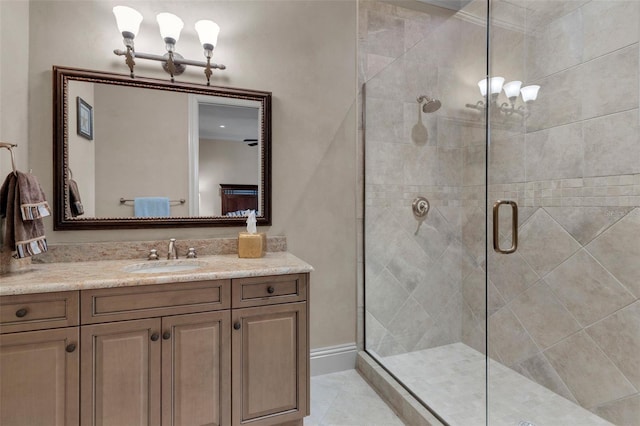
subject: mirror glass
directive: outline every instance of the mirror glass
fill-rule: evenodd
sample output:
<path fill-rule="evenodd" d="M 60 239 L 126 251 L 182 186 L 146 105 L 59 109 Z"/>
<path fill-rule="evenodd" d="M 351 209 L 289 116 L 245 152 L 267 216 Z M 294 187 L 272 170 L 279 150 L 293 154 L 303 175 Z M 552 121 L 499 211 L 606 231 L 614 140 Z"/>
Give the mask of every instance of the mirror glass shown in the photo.
<path fill-rule="evenodd" d="M 242 226 L 247 210 L 255 210 L 259 225 L 270 225 L 270 124 L 271 94 L 267 92 L 233 89 L 138 78 L 92 71 L 54 67 L 56 182 L 55 229 L 92 229 L 106 227 L 199 226 Z"/>

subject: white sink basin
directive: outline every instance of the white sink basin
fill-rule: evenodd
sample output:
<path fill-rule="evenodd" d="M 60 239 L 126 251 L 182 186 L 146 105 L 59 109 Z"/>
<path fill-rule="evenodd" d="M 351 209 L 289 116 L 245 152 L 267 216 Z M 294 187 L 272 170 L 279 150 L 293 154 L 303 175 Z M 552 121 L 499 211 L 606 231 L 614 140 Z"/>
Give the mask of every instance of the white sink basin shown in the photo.
<path fill-rule="evenodd" d="M 137 273 L 170 273 L 194 271 L 201 268 L 207 264 L 204 262 L 188 259 L 190 260 L 177 260 L 155 261 L 151 261 L 130 265 L 123 268 L 124 272 Z"/>

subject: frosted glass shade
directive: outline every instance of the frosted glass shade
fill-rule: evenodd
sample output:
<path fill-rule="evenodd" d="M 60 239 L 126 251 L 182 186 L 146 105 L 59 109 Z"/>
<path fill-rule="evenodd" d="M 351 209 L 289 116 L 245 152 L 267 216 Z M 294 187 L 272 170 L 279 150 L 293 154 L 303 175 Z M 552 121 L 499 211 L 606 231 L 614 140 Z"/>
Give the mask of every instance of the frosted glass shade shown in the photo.
<path fill-rule="evenodd" d="M 505 84 L 504 84 L 503 88 L 505 93 L 508 98 L 514 98 L 518 96 L 522 85 L 522 81 L 512 81 Z"/>
<path fill-rule="evenodd" d="M 502 90 L 505 78 L 497 76 L 499 77 L 494 77 L 490 78 L 490 82 L 489 87 L 490 93 L 493 95 L 499 94 Z"/>
<path fill-rule="evenodd" d="M 195 28 L 198 34 L 200 42 L 206 50 L 209 44 L 213 49 L 217 45 L 217 41 L 220 30 L 220 27 L 214 22 L 210 20 L 200 20 L 195 23 Z"/>
<path fill-rule="evenodd" d="M 484 79 L 478 82 L 478 86 L 480 90 L 482 98 L 483 97 L 485 97 L 487 93 L 487 79 Z"/>
<path fill-rule="evenodd" d="M 180 33 L 184 25 L 183 21 L 178 17 L 170 13 L 161 13 L 156 16 L 162 38 L 167 42 L 167 39 L 171 39 L 175 42 L 179 40 Z"/>
<path fill-rule="evenodd" d="M 522 98 L 524 102 L 533 101 L 537 99 L 538 92 L 541 86 L 537 85 L 531 85 L 522 88 L 521 91 Z"/>
<path fill-rule="evenodd" d="M 133 37 L 129 38 L 133 38 L 137 35 L 143 16 L 139 12 L 132 8 L 125 6 L 116 6 L 112 9 L 116 19 L 117 25 L 120 32 L 125 36 L 125 33 L 130 33 Z"/>

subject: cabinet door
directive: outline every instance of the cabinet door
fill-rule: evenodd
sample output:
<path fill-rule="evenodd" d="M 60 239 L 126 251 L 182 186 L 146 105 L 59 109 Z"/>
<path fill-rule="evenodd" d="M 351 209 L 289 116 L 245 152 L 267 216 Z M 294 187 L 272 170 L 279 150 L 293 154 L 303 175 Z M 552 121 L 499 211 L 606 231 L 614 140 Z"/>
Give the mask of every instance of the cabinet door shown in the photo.
<path fill-rule="evenodd" d="M 160 319 L 147 319 L 83 326 L 81 332 L 81 416 L 83 425 L 128 426 L 143 425 L 156 426 L 160 424 L 160 360 L 161 354 Z"/>
<path fill-rule="evenodd" d="M 232 334 L 232 391 L 233 395 L 232 408 L 233 426 L 249 423 L 253 425 L 272 425 L 302 419 L 307 411 L 308 371 L 308 354 L 306 302 L 234 310 L 232 314 L 233 329 Z"/>
<path fill-rule="evenodd" d="M 78 407 L 79 396 L 78 371 L 79 367 L 78 332 L 77 326 L 59 329 L 18 333 L 0 336 L 0 422 L 3 426 L 44 425 L 78 425 L 79 412 Z"/>
<path fill-rule="evenodd" d="M 231 350 L 230 311 L 220 311 L 167 317 L 162 318 L 162 426 L 195 425 L 230 425 L 231 421 L 230 404 L 231 379 L 230 362 Z"/>

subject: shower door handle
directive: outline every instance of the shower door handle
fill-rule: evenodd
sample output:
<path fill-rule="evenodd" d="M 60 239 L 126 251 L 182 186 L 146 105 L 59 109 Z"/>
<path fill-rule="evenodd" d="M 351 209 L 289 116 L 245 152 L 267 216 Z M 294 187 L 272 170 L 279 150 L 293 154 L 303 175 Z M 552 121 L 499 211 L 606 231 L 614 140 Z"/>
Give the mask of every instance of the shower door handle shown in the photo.
<path fill-rule="evenodd" d="M 518 246 L 518 207 L 516 202 L 509 200 L 497 200 L 493 206 L 493 247 L 496 252 L 503 254 L 509 254 L 515 252 Z M 510 205 L 512 209 L 512 246 L 508 249 L 501 249 L 499 239 L 499 209 L 501 205 Z"/>

